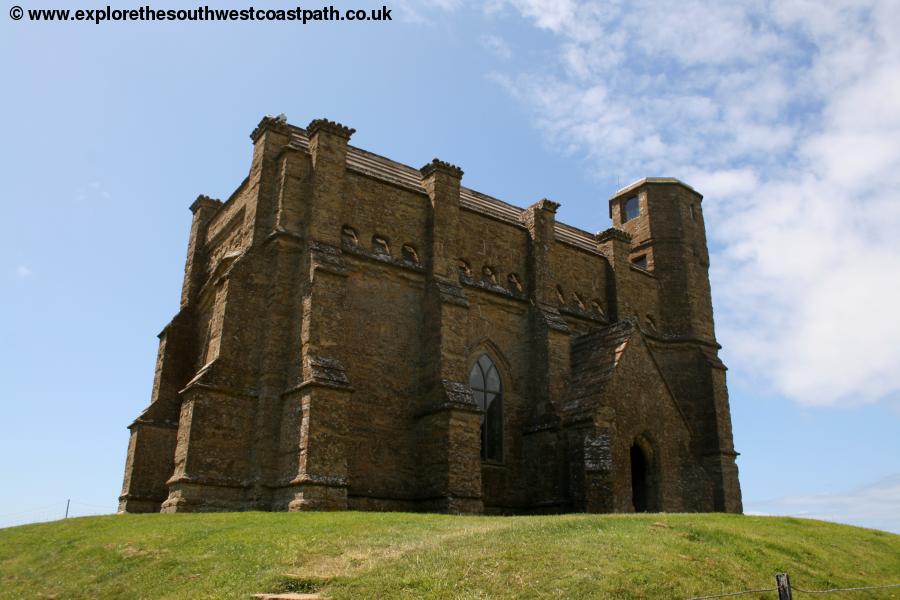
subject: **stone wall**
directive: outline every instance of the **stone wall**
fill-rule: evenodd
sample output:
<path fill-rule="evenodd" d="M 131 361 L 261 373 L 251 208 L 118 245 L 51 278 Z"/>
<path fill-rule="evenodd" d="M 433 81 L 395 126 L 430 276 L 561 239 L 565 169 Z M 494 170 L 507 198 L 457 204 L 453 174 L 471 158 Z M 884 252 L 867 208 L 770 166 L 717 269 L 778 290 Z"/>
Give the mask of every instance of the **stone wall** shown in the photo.
<path fill-rule="evenodd" d="M 127 511 L 382 509 L 517 513 L 574 510 L 633 510 L 628 452 L 636 442 L 645 445 L 659 492 L 653 510 L 741 510 L 723 368 L 716 356 L 699 194 L 679 183 L 645 183 L 610 200 L 615 229 L 596 237 L 555 222 L 557 203 L 544 199 L 524 210 L 461 187 L 462 170 L 436 159 L 418 171 L 347 145 L 353 129 L 316 119 L 304 130 L 267 117 L 252 134 L 254 153 L 249 175 L 225 204 L 202 196 L 194 205 L 181 311 L 162 337 L 151 405 L 133 425 L 120 508 Z M 503 388 L 502 458 L 480 460 L 482 413 L 468 388 L 469 369 L 483 353 L 498 366 Z M 621 323 L 632 323 L 629 352 L 620 362 L 587 365 L 596 331 L 622 332 Z M 620 205 L 632 192 L 641 196 L 641 217 L 622 223 Z M 616 375 L 610 379 L 588 370 L 603 368 Z M 631 263 L 646 254 L 646 269 Z"/>

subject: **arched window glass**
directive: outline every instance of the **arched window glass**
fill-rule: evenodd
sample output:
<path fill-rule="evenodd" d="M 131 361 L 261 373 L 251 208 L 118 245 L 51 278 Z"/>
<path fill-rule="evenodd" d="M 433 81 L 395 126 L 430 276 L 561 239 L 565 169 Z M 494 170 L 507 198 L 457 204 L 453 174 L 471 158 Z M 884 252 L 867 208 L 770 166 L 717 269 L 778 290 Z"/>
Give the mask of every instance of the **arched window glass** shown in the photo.
<path fill-rule="evenodd" d="M 476 401 L 483 412 L 481 419 L 481 456 L 482 460 L 498 461 L 502 459 L 502 384 L 496 366 L 487 354 L 482 354 L 477 360 L 471 369 L 469 383 Z"/>

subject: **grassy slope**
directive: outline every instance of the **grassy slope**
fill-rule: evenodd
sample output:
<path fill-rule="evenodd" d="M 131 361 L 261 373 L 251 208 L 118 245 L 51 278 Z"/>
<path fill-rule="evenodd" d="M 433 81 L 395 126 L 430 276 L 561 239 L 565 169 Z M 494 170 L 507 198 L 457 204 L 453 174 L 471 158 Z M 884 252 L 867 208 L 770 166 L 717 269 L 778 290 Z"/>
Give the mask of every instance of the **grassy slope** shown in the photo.
<path fill-rule="evenodd" d="M 900 535 L 806 520 L 722 515 L 576 515 L 541 517 L 462 517 L 393 513 L 241 513 L 189 515 L 136 515 L 83 518 L 0 530 L 0 598 L 248 598 L 252 592 L 320 590 L 327 598 L 673 598 L 774 586 L 774 572 L 789 571 L 793 584 L 808 589 L 900 582 Z M 856 600 L 900 598 L 900 589 L 819 597 Z M 741 598 L 774 598 L 769 594 Z"/>

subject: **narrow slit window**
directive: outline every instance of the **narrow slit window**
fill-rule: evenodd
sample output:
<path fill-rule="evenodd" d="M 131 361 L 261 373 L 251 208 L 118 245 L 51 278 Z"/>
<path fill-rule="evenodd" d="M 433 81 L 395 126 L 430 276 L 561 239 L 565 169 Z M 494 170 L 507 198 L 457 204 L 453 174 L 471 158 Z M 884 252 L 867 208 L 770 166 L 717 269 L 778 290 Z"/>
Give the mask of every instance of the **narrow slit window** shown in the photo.
<path fill-rule="evenodd" d="M 520 279 L 516 273 L 510 273 L 508 276 L 508 282 L 510 291 L 517 293 L 523 293 L 523 288 L 522 283 Z"/>
<path fill-rule="evenodd" d="M 556 289 L 557 301 L 560 306 L 565 306 L 566 304 L 564 292 L 561 286 L 557 284 Z"/>
<path fill-rule="evenodd" d="M 390 256 L 390 248 L 387 240 L 383 237 L 377 235 L 373 237 L 372 243 L 373 253 L 386 256 Z"/>
<path fill-rule="evenodd" d="M 354 228 L 348 226 L 344 226 L 341 231 L 342 241 L 345 246 L 355 247 L 358 246 L 358 238 L 357 233 Z"/>
<path fill-rule="evenodd" d="M 408 244 L 402 246 L 402 257 L 405 262 L 409 264 L 418 265 L 419 261 L 418 255 L 414 247 Z"/>
<path fill-rule="evenodd" d="M 471 268 L 469 263 L 463 259 L 459 259 L 457 267 L 458 269 L 459 276 L 461 280 L 470 280 L 472 276 Z"/>
<path fill-rule="evenodd" d="M 584 302 L 578 293 L 574 293 L 573 296 L 573 302 L 576 308 L 583 311 L 585 308 Z"/>
<path fill-rule="evenodd" d="M 591 303 L 591 307 L 593 312 L 600 318 L 606 320 L 606 315 L 599 300 L 594 299 Z"/>

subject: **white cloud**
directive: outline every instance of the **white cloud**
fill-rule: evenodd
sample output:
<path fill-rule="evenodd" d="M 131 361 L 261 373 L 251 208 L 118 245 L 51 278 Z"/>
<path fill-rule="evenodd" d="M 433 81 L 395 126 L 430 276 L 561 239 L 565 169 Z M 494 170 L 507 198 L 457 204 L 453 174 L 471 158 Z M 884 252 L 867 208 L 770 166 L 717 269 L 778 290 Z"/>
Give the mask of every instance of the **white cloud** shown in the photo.
<path fill-rule="evenodd" d="M 900 391 L 900 322 L 893 307 L 900 296 L 900 76 L 900 4 L 892 0 L 756 0 L 730 4 L 707 0 L 574 1 L 509 0 L 493 4 L 493 10 L 513 10 L 539 28 L 558 35 L 556 67 L 494 77 L 534 114 L 536 124 L 559 150 L 580 157 L 602 177 L 680 176 L 705 193 L 705 214 L 714 249 L 712 274 L 718 332 L 734 368 L 753 371 L 777 391 L 807 405 L 844 405 L 879 401 Z"/>
<path fill-rule="evenodd" d="M 840 493 L 826 493 L 785 497 L 776 499 L 746 503 L 745 510 L 747 514 L 779 515 L 810 518 L 856 525 L 900 533 L 900 473 L 869 485 L 852 491 Z"/>
<path fill-rule="evenodd" d="M 31 269 L 24 265 L 20 265 L 15 268 L 15 273 L 18 278 L 22 279 L 30 277 L 33 273 Z"/>
<path fill-rule="evenodd" d="M 759 177 L 755 170 L 749 167 L 729 169 L 721 169 L 710 172 L 698 171 L 690 172 L 685 175 L 694 186 L 708 196 L 720 198 L 744 194 L 755 190 L 759 184 Z"/>

